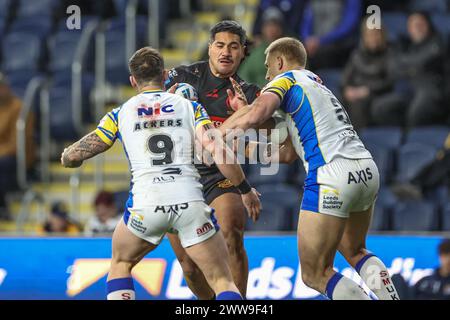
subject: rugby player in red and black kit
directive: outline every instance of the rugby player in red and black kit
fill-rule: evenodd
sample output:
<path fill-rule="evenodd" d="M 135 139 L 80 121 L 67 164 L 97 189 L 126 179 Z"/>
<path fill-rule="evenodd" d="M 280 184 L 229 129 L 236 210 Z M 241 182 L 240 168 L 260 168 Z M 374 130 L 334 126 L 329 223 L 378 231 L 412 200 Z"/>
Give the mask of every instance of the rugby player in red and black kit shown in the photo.
<path fill-rule="evenodd" d="M 209 45 L 209 61 L 202 61 L 186 66 L 179 66 L 169 71 L 169 75 L 165 85 L 168 90 L 177 83 L 187 83 L 193 86 L 198 93 L 198 100 L 205 108 L 217 128 L 233 113 L 226 89 L 234 89 L 229 78 L 231 77 L 239 83 L 249 104 L 255 99 L 260 91 L 260 87 L 244 82 L 236 73 L 248 50 L 246 46 L 247 40 L 245 31 L 237 22 L 225 20 L 218 23 L 210 30 L 211 35 Z M 196 166 L 201 176 L 200 181 L 203 185 L 203 190 L 206 202 L 215 209 L 218 221 L 226 240 L 230 256 L 230 265 L 234 280 L 243 297 L 246 295 L 248 276 L 248 260 L 243 241 L 246 213 L 239 191 L 221 174 L 215 165 L 209 166 L 201 164 Z M 177 236 L 172 234 L 168 236 L 172 247 L 182 267 L 187 284 L 194 294 L 200 299 L 214 299 L 214 293 L 198 268 L 183 249 Z"/>

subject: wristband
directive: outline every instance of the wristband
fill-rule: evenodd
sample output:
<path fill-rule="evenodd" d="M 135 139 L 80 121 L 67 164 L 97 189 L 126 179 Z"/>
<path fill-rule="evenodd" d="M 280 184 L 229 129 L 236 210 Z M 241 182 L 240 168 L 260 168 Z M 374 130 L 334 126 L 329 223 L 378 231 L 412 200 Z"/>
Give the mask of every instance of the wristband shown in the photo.
<path fill-rule="evenodd" d="M 251 187 L 247 180 L 244 178 L 240 185 L 236 186 L 236 187 L 240 192 L 242 194 L 246 194 L 250 192 L 251 191 Z"/>

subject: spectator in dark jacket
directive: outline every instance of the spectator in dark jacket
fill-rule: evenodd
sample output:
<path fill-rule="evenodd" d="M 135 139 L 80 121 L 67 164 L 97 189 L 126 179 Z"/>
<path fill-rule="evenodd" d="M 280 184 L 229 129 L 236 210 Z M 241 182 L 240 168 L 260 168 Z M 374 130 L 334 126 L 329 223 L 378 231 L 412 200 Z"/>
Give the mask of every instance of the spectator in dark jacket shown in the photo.
<path fill-rule="evenodd" d="M 432 275 L 424 277 L 415 284 L 414 288 L 414 298 L 418 300 L 450 300 L 450 239 L 443 240 L 438 248 L 440 267 L 436 269 Z"/>
<path fill-rule="evenodd" d="M 300 34 L 308 54 L 308 69 L 315 70 L 319 68 L 331 68 L 343 66 L 357 39 L 354 36 L 361 17 L 361 0 L 309 0 L 304 12 Z"/>
<path fill-rule="evenodd" d="M 445 120 L 448 112 L 443 102 L 443 62 L 445 51 L 440 35 L 435 30 L 428 14 L 423 12 L 414 12 L 408 18 L 408 31 L 409 39 L 396 55 L 394 71 L 398 80 L 396 85 L 397 89 L 395 93 L 388 97 L 379 104 L 375 118 L 376 123 L 382 125 L 402 125 L 409 127 L 437 124 Z"/>
<path fill-rule="evenodd" d="M 367 126 L 370 122 L 371 107 L 382 94 L 389 92 L 393 90 L 393 79 L 390 71 L 392 59 L 392 53 L 387 44 L 386 34 L 384 29 L 371 29 L 367 28 L 365 19 L 361 26 L 361 42 L 358 48 L 354 50 L 348 63 L 345 68 L 343 76 L 343 95 L 353 124 L 356 130 Z"/>

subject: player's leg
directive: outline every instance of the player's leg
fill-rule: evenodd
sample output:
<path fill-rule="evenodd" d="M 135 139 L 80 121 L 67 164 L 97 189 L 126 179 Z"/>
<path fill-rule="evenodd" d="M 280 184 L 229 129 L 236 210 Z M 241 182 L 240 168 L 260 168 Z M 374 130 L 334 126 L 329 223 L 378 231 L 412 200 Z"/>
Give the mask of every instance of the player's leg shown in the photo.
<path fill-rule="evenodd" d="M 240 293 L 244 298 L 246 296 L 248 277 L 248 259 L 244 244 L 244 232 L 246 219 L 247 215 L 240 195 L 236 193 L 228 192 L 215 198 L 210 205 L 215 209 L 217 219 L 221 229 L 227 245 L 229 256 L 229 264 L 233 276 L 234 282 L 239 289 Z"/>
<path fill-rule="evenodd" d="M 219 231 L 211 237 L 204 241 L 186 248 L 186 250 L 189 255 L 202 271 L 209 284 L 214 291 L 217 297 L 217 300 L 241 300 L 242 298 L 237 287 L 233 281 L 233 278 L 228 263 L 228 257 L 227 248 L 222 233 Z"/>
<path fill-rule="evenodd" d="M 111 265 L 107 280 L 108 300 L 134 300 L 135 298 L 134 284 L 131 275 L 131 270 L 142 258 L 156 247 L 156 245 L 150 243 L 134 235 L 127 227 L 122 218 L 116 228 L 113 234 L 112 241 L 112 256 Z"/>
<path fill-rule="evenodd" d="M 184 277 L 188 286 L 193 293 L 201 300 L 211 300 L 215 298 L 214 292 L 209 285 L 200 269 L 189 256 L 186 251 L 182 246 L 179 237 L 175 234 L 167 234 L 169 240 L 172 248 L 181 266 L 183 271 Z"/>
<path fill-rule="evenodd" d="M 381 300 L 398 300 L 399 296 L 389 274 L 388 270 L 382 261 L 378 257 L 371 253 L 366 249 L 366 239 L 370 224 L 373 211 L 373 205 L 365 211 L 352 213 L 348 219 L 339 247 L 340 252 L 352 267 L 354 267 L 371 291 Z"/>
<path fill-rule="evenodd" d="M 369 300 L 369 298 L 362 288 L 356 283 L 333 270 L 333 264 L 335 255 L 346 225 L 346 219 L 330 215 L 322 214 L 305 210 L 301 210 L 298 225 L 298 245 L 302 276 L 304 283 L 308 286 L 326 295 L 331 299 L 336 300 Z"/>

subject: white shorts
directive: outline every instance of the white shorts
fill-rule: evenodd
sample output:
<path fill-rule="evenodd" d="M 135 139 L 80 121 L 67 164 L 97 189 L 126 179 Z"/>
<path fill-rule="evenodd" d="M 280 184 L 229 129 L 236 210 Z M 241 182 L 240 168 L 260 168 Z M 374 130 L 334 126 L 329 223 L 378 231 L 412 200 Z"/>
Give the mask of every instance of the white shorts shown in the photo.
<path fill-rule="evenodd" d="M 378 169 L 375 163 L 372 159 L 348 159 L 338 158 L 323 166 L 309 172 L 305 181 L 304 194 L 301 209 L 335 216 L 344 218 L 348 218 L 350 213 L 364 211 L 374 204 L 376 199 L 379 187 L 379 174 Z"/>
<path fill-rule="evenodd" d="M 159 244 L 167 232 L 172 233 L 178 233 L 182 246 L 185 248 L 202 242 L 213 236 L 219 229 L 217 222 L 214 216 L 214 209 L 205 204 L 203 201 L 194 201 L 185 203 L 172 205 L 151 206 L 143 208 L 136 208 L 132 207 L 127 209 L 124 215 L 124 221 L 130 231 L 137 236 L 155 245 Z"/>

